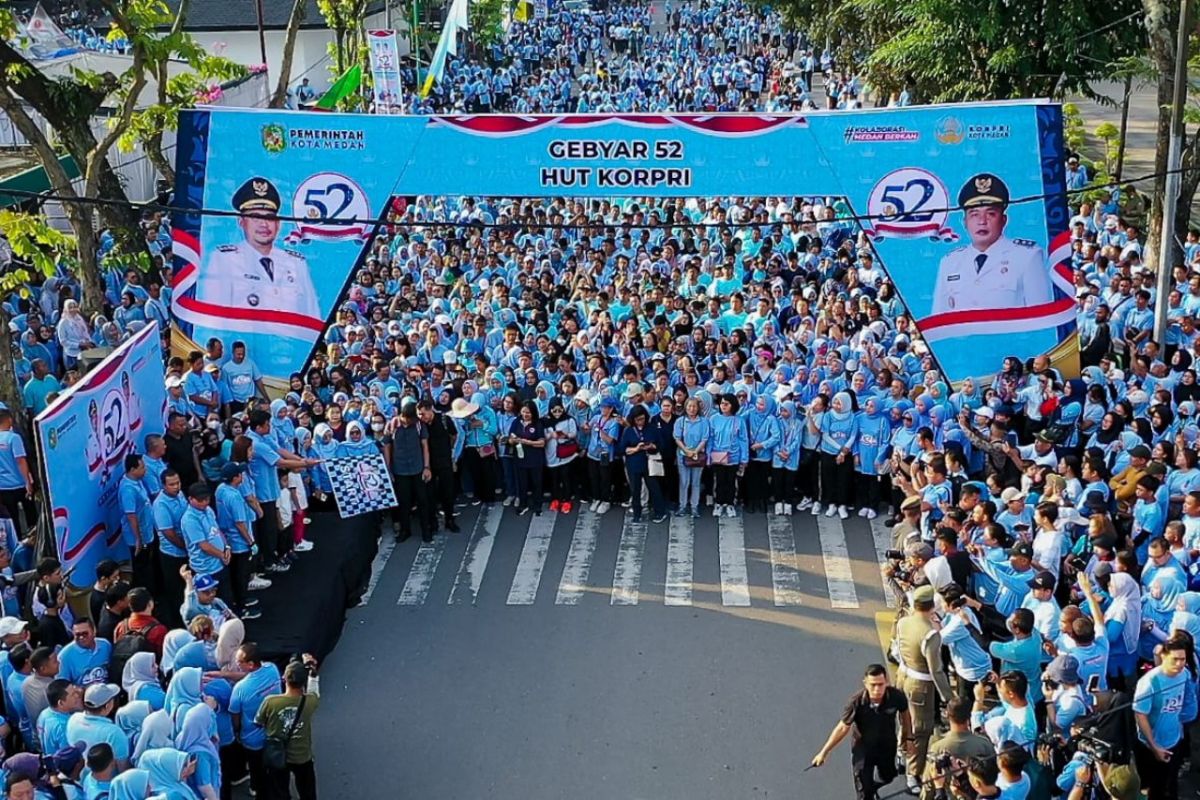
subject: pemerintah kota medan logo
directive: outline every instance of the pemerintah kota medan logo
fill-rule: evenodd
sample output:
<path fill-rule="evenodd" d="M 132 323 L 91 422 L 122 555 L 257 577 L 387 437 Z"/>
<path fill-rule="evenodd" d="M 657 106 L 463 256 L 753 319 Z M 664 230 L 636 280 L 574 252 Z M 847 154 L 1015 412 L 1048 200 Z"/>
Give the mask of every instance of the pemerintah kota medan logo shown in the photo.
<path fill-rule="evenodd" d="M 283 152 L 287 147 L 287 138 L 285 128 L 280 124 L 273 123 L 262 126 L 261 131 L 263 148 L 269 153 L 275 154 Z"/>

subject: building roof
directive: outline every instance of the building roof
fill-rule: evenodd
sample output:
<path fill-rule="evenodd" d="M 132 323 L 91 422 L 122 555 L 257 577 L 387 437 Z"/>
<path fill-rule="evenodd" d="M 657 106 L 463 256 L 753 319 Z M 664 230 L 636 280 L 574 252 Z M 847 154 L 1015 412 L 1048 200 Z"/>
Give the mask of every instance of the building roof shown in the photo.
<path fill-rule="evenodd" d="M 185 29 L 194 31 L 257 30 L 256 0 L 205 0 L 190 4 Z M 262 0 L 264 29 L 286 29 L 293 5 L 292 0 Z M 317 7 L 316 0 L 306 0 L 308 8 L 302 28 L 323 28 L 327 27 Z M 375 14 L 384 9 L 384 0 L 370 0 L 367 4 L 367 14 Z M 181 0 L 165 0 L 173 12 L 178 10 Z"/>

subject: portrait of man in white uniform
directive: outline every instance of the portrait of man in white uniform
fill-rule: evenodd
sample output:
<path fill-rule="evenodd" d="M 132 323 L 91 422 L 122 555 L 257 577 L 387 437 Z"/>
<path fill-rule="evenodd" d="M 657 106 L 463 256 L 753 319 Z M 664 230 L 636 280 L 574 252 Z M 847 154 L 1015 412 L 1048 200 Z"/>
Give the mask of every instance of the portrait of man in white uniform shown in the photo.
<path fill-rule="evenodd" d="M 1042 248 L 1032 241 L 1005 237 L 1009 189 L 1000 178 L 988 173 L 981 173 L 969 179 L 959 192 L 958 203 L 963 210 L 964 224 L 971 243 L 950 252 L 941 259 L 934 289 L 932 315 L 964 310 L 1022 308 L 1050 302 L 1053 298 L 1047 262 Z"/>
<path fill-rule="evenodd" d="M 199 276 L 196 295 L 197 301 L 230 308 L 249 308 L 263 311 L 286 312 L 320 319 L 320 307 L 306 260 L 299 252 L 275 244 L 281 225 L 278 216 L 281 204 L 279 192 L 267 178 L 254 177 L 244 183 L 233 196 L 232 206 L 241 213 L 237 223 L 244 237 L 243 241 L 218 246 Z"/>

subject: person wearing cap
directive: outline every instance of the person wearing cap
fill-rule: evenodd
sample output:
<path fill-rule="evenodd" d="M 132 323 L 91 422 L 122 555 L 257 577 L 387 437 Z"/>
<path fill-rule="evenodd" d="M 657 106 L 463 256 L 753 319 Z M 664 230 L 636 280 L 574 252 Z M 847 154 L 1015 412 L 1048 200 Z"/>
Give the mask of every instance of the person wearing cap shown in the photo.
<path fill-rule="evenodd" d="M 230 597 L 238 616 L 245 620 L 261 618 L 261 612 L 251 606 L 257 605 L 257 600 L 248 596 L 251 573 L 251 559 L 256 547 L 253 534 L 253 526 L 256 516 L 241 490 L 247 468 L 243 462 L 229 461 L 223 465 L 221 473 L 222 482 L 218 485 L 215 495 L 215 511 L 218 525 L 230 547 L 231 555 L 229 566 Z"/>
<path fill-rule="evenodd" d="M 448 415 L 462 431 L 462 446 L 459 458 L 460 468 L 469 479 L 475 495 L 475 504 L 492 504 L 495 499 L 495 475 L 497 468 L 496 437 L 499 431 L 496 413 L 487 405 L 480 405 L 465 398 L 457 398 L 452 401 Z"/>
<path fill-rule="evenodd" d="M 164 382 L 167 393 L 167 408 L 168 414 L 172 413 L 182 415 L 185 419 L 191 417 L 191 406 L 184 389 L 184 379 L 178 375 L 168 375 Z"/>
<path fill-rule="evenodd" d="M 305 653 L 299 661 L 293 660 L 284 670 L 284 692 L 265 698 L 255 714 L 255 722 L 268 736 L 282 738 L 286 736 L 299 713 L 300 719 L 287 743 L 285 770 L 266 769 L 272 792 L 268 795 L 278 798 L 290 798 L 293 777 L 299 800 L 316 800 L 317 794 L 314 760 L 313 731 L 315 715 L 320 705 L 319 663 L 312 654 Z"/>
<path fill-rule="evenodd" d="M 941 259 L 934 285 L 932 315 L 967 310 L 1025 308 L 1049 303 L 1053 298 L 1045 254 L 1036 243 L 1028 240 L 1007 238 L 1004 234 L 1010 197 L 1007 185 L 995 174 L 981 173 L 968 179 L 959 192 L 958 205 L 963 209 L 964 227 L 971 244 L 951 251 Z"/>
<path fill-rule="evenodd" d="M 974 563 L 979 570 L 998 584 L 994 606 L 999 614 L 1007 616 L 1020 607 L 1023 600 L 1030 590 L 1029 582 L 1036 574 L 1032 567 L 1033 551 L 1032 547 L 1027 541 L 1017 541 L 1008 552 L 1009 558 L 1008 563 L 998 562 L 985 557 L 980 548 L 973 545 L 967 549 L 972 553 Z"/>
<path fill-rule="evenodd" d="M 1034 615 L 1034 626 L 1041 635 L 1044 641 L 1056 642 L 1060 633 L 1060 620 L 1061 608 L 1054 596 L 1057 579 L 1054 573 L 1047 570 L 1037 572 L 1034 578 L 1029 581 L 1030 593 L 1022 600 L 1021 607 L 1029 610 Z M 1047 662 L 1048 656 L 1044 654 L 1042 660 Z"/>
<path fill-rule="evenodd" d="M 239 213 L 238 224 L 244 241 L 217 246 L 200 272 L 196 292 L 196 301 L 223 308 L 292 313 L 315 319 L 321 318 L 320 304 L 305 257 L 297 251 L 277 246 L 276 242 L 281 226 L 278 216 L 281 204 L 279 192 L 271 181 L 262 177 L 252 177 L 233 194 L 232 205 Z"/>
<path fill-rule="evenodd" d="M 1069 654 L 1059 654 L 1046 667 L 1042 677 L 1043 691 L 1046 698 L 1047 732 L 1054 732 L 1067 741 L 1071 740 L 1073 723 L 1088 714 L 1093 704 L 1092 700 L 1081 683 L 1078 660 Z"/>
<path fill-rule="evenodd" d="M 189 507 L 181 519 L 180 528 L 188 552 L 188 565 L 194 575 L 212 575 L 228 589 L 228 575 L 225 569 L 232 559 L 232 550 L 217 521 L 216 515 L 210 506 L 213 494 L 206 483 L 198 482 L 187 488 Z"/>
<path fill-rule="evenodd" d="M 935 592 L 932 586 L 925 585 L 914 590 L 912 600 L 912 613 L 900 619 L 896 625 L 894 650 L 898 663 L 899 686 L 907 699 L 912 716 L 912 736 L 906 739 L 906 779 L 910 793 L 919 789 L 926 767 L 926 757 L 936 718 L 935 694 L 947 703 L 952 695 L 942 662 L 942 641 L 934 610 Z"/>
<path fill-rule="evenodd" d="M 996 516 L 996 522 L 1004 526 L 1011 536 L 1029 536 L 1033 520 L 1033 512 L 1025 503 L 1027 495 L 1018 488 L 1009 486 L 1001 494 L 1001 500 L 1004 507 Z"/>
<path fill-rule="evenodd" d="M 185 626 L 190 625 L 196 617 L 203 615 L 209 618 L 217 629 L 225 622 L 236 616 L 227 604 L 217 596 L 218 580 L 210 575 L 192 575 L 189 570 L 185 575 L 186 588 L 184 602 L 180 610 Z"/>
<path fill-rule="evenodd" d="M 67 741 L 74 743 L 82 743 L 85 749 L 104 743 L 110 746 L 117 764 L 117 772 L 130 768 L 130 749 L 128 737 L 111 718 L 121 691 L 119 686 L 109 683 L 97 683 L 87 688 L 83 697 L 83 712 L 72 715 L 67 724 Z"/>

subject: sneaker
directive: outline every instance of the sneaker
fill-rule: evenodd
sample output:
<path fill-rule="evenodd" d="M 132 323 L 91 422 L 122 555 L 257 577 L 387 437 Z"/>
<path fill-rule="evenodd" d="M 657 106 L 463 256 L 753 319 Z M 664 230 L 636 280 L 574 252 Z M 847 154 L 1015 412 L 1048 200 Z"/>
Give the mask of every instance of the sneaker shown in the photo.
<path fill-rule="evenodd" d="M 531 509 L 529 505 L 525 505 L 520 508 L 519 513 L 518 511 L 519 516 L 523 516 L 529 513 Z"/>
<path fill-rule="evenodd" d="M 832 504 L 830 504 L 826 510 L 824 515 L 828 518 L 834 518 L 838 513 L 838 507 Z"/>
<path fill-rule="evenodd" d="M 262 617 L 262 612 L 256 609 L 252 609 L 248 608 L 243 611 L 240 617 L 243 621 L 258 619 Z"/>
<path fill-rule="evenodd" d="M 738 515 L 738 511 L 735 505 L 729 505 L 725 507 L 725 516 L 728 518 L 736 518 Z"/>
<path fill-rule="evenodd" d="M 256 598 L 247 598 L 243 604 L 243 608 L 249 608 L 257 606 L 259 604 L 259 600 Z"/>
<path fill-rule="evenodd" d="M 302 553 L 310 551 L 315 548 L 313 542 L 302 539 L 300 542 L 294 545 L 294 551 Z"/>
<path fill-rule="evenodd" d="M 502 507 L 508 507 L 512 505 L 514 498 L 510 497 L 505 497 L 502 503 Z"/>
<path fill-rule="evenodd" d="M 471 505 L 474 506 L 478 506 L 480 505 L 482 501 L 478 498 L 473 498 L 471 501 Z M 505 504 L 507 505 L 507 500 Z"/>
<path fill-rule="evenodd" d="M 277 573 L 284 573 L 290 571 L 291 565 L 283 562 L 277 562 L 270 565 L 266 568 L 268 572 Z"/>
<path fill-rule="evenodd" d="M 566 501 L 561 503 L 559 509 L 561 513 L 566 514 L 571 513 L 572 509 L 572 504 L 570 501 Z"/>
<path fill-rule="evenodd" d="M 253 591 L 263 590 L 269 588 L 272 584 L 271 580 L 258 576 L 253 576 L 248 583 L 247 589 Z"/>
<path fill-rule="evenodd" d="M 778 515 L 782 515 L 783 511 L 783 504 L 778 502 L 774 504 L 774 514 L 778 516 Z"/>
<path fill-rule="evenodd" d="M 869 520 L 873 520 L 878 517 L 878 513 L 873 509 L 868 508 L 866 511 L 865 518 Z"/>
<path fill-rule="evenodd" d="M 699 507 L 695 507 L 697 508 L 692 509 L 691 515 L 693 519 L 699 519 L 701 516 L 701 511 Z"/>
<path fill-rule="evenodd" d="M 656 524 L 664 522 L 668 519 L 668 514 L 661 514 L 655 517 L 651 520 Z"/>
<path fill-rule="evenodd" d="M 799 511 L 803 511 L 809 509 L 813 504 L 812 500 L 808 498 L 803 498 L 799 504 L 797 504 L 796 509 Z"/>
<path fill-rule="evenodd" d="M 596 500 L 593 500 L 589 507 L 589 510 L 594 513 L 597 512 L 600 505 L 600 501 Z"/>
<path fill-rule="evenodd" d="M 793 514 L 793 507 L 791 503 L 787 503 L 783 505 L 783 514 L 789 516 Z"/>
<path fill-rule="evenodd" d="M 859 510 L 857 516 L 864 518 L 866 517 L 868 509 L 864 507 Z"/>
<path fill-rule="evenodd" d="M 724 512 L 724 506 L 719 504 L 713 506 L 713 517 L 715 518 L 723 516 Z"/>
<path fill-rule="evenodd" d="M 623 508 L 627 509 L 631 508 L 632 504 L 632 500 L 628 499 L 621 504 Z"/>
<path fill-rule="evenodd" d="M 819 516 L 821 512 L 821 505 L 819 502 L 815 502 L 810 505 L 811 511 L 812 516 Z"/>
<path fill-rule="evenodd" d="M 919 795 L 922 788 L 921 780 L 917 777 L 909 774 L 906 778 L 907 790 L 910 795 Z"/>
<path fill-rule="evenodd" d="M 596 514 L 601 515 L 606 514 L 611 508 L 611 503 L 607 502 L 601 502 L 598 508 Z"/>
<path fill-rule="evenodd" d="M 560 504 L 558 500 L 552 500 L 548 507 L 551 511 L 558 512 L 560 509 Z"/>
<path fill-rule="evenodd" d="M 634 524 L 638 524 L 642 522 L 642 518 L 640 514 L 633 514 L 631 521 Z"/>
<path fill-rule="evenodd" d="M 674 516 L 678 518 L 684 518 L 688 517 L 690 513 L 688 507 L 683 507 L 675 512 Z"/>
<path fill-rule="evenodd" d="M 849 511 L 845 505 L 843 505 L 838 507 L 837 512 L 838 516 L 843 520 L 848 519 L 849 515 Z"/>
<path fill-rule="evenodd" d="M 306 516 L 305 518 L 304 516 L 304 524 L 306 525 L 310 525 L 312 524 L 312 520 L 310 517 Z"/>

